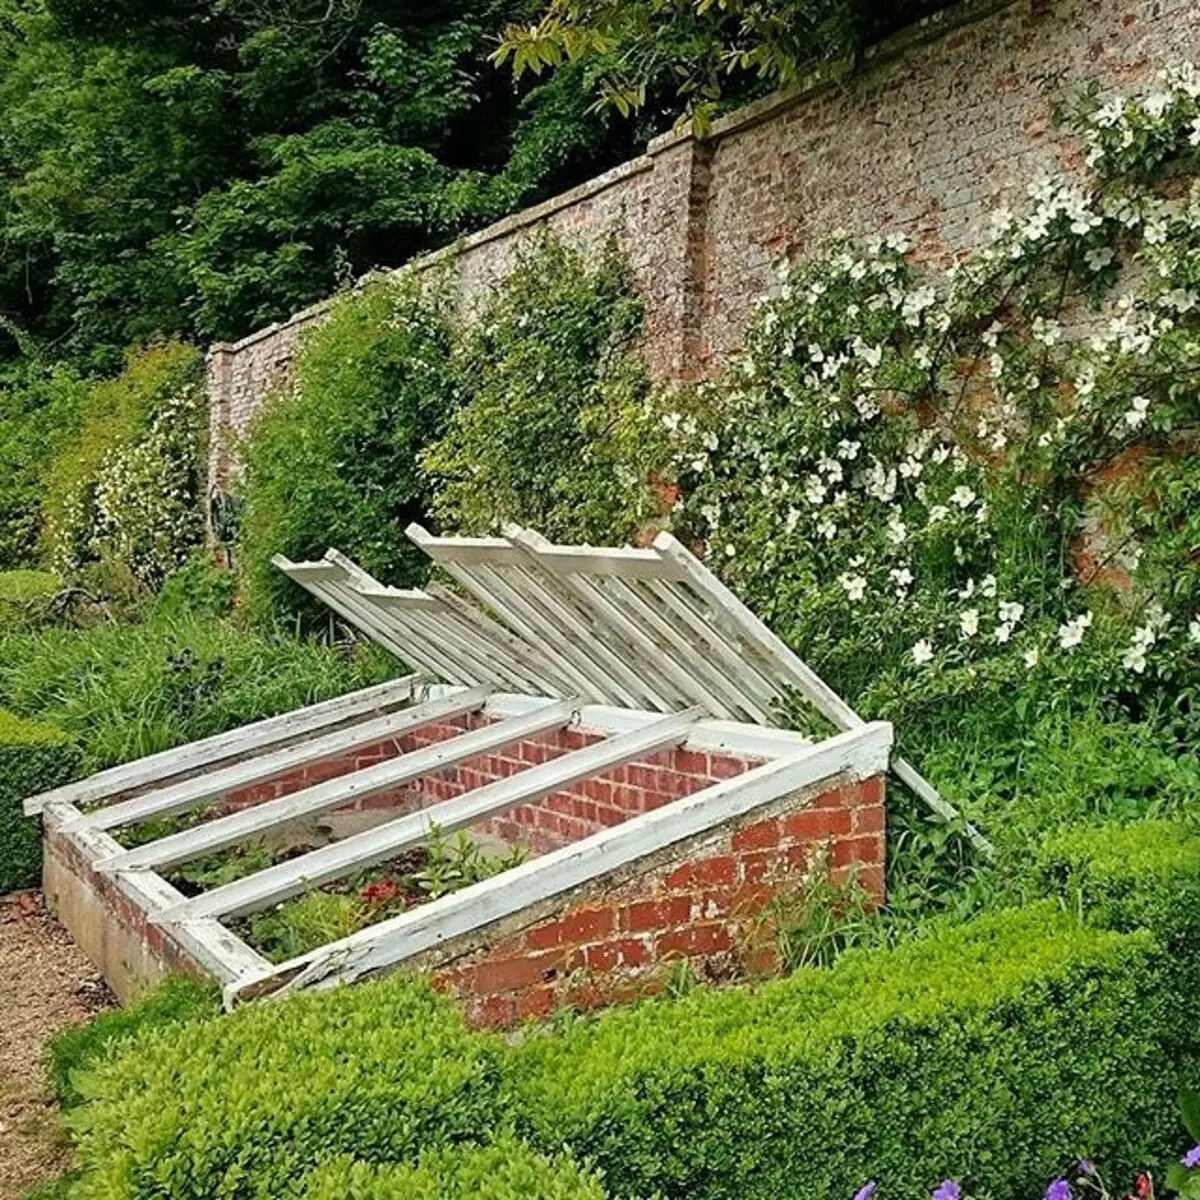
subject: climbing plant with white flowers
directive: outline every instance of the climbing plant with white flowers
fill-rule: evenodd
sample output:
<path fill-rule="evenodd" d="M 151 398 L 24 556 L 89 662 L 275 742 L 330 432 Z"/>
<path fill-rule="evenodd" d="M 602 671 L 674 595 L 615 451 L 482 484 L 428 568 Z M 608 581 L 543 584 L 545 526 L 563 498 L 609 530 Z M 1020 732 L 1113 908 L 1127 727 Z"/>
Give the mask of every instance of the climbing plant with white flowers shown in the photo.
<path fill-rule="evenodd" d="M 1200 674 L 1200 187 L 1189 178 L 1200 151 L 1200 74 L 1186 65 L 1169 73 L 1141 98 L 1086 102 L 1072 116 L 1087 153 L 1088 173 L 1040 180 L 1022 212 L 997 211 L 986 248 L 942 273 L 917 266 L 905 235 L 895 232 L 860 243 L 838 236 L 815 257 L 783 271 L 777 293 L 759 306 L 737 369 L 715 386 L 720 425 L 697 432 L 679 452 L 684 494 L 676 520 L 707 543 L 713 561 L 746 599 L 847 692 L 871 701 L 870 685 L 919 696 L 923 688 L 969 689 L 985 675 L 1002 682 L 1041 671 L 1088 670 L 1111 687 Z"/>

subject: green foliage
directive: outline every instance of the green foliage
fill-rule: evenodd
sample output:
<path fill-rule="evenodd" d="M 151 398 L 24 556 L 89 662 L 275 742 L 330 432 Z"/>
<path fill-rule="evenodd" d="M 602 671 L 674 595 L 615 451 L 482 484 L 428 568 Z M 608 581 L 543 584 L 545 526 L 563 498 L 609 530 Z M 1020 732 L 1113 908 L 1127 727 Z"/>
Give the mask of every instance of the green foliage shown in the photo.
<path fill-rule="evenodd" d="M 493 532 L 507 522 L 527 523 L 548 537 L 569 540 L 623 540 L 663 507 L 651 486 L 651 472 L 667 459 L 660 425 L 654 419 L 646 371 L 637 350 L 643 312 L 613 245 L 594 265 L 549 236 L 522 258 L 497 292 L 489 309 L 468 332 L 458 358 L 457 373 L 462 399 L 444 439 L 427 452 L 423 464 L 438 486 L 434 509 L 446 527 L 461 532 Z"/>
<path fill-rule="evenodd" d="M 47 1072 L 52 1090 L 63 1108 L 75 1107 L 83 1099 L 75 1086 L 75 1080 L 81 1073 L 94 1070 L 103 1062 L 118 1055 L 127 1043 L 153 1029 L 179 1026 L 213 1016 L 219 1011 L 219 995 L 215 984 L 180 975 L 169 976 L 128 1006 L 101 1013 L 86 1025 L 72 1026 L 58 1033 L 50 1040 L 47 1051 Z"/>
<path fill-rule="evenodd" d="M 46 551 L 55 568 L 66 575 L 94 564 L 152 587 L 157 585 L 195 550 L 203 538 L 202 499 L 206 418 L 202 356 L 193 348 L 174 342 L 131 352 L 122 375 L 91 388 L 78 438 L 65 446 L 48 469 L 44 514 Z"/>
<path fill-rule="evenodd" d="M 0 306 L 41 342 L 92 370 L 117 367 L 122 346 L 162 333 L 207 340 L 235 337 L 310 303 L 375 265 L 394 265 L 627 156 L 633 143 L 630 129 L 591 111 L 586 89 L 571 81 L 518 89 L 486 60 L 504 23 L 528 18 L 529 0 L 442 0 L 413 8 L 387 0 L 281 5 L 210 4 L 168 7 L 129 0 L 99 8 L 71 0 L 4 0 L 0 10 L 0 225 L 7 251 L 0 272 Z"/>
<path fill-rule="evenodd" d="M 933 1180 L 956 1174 L 975 1194 L 1022 1196 L 1086 1148 L 1125 1170 L 1165 1152 L 1172 1097 L 1171 1066 L 1157 1043 L 1164 1027 L 1159 952 L 1148 937 L 1086 931 L 1043 904 L 943 927 L 891 951 L 850 951 L 829 971 L 808 969 L 752 992 L 695 993 L 673 1004 L 620 1011 L 526 1045 L 522 1094 L 537 1136 L 596 1162 L 613 1194 L 740 1198 L 832 1195 L 847 1190 L 847 1180 L 878 1179 L 894 1194 L 918 1194 Z"/>
<path fill-rule="evenodd" d="M 450 332 L 437 297 L 421 295 L 418 279 L 378 280 L 336 301 L 326 321 L 307 336 L 295 362 L 289 387 L 269 400 L 243 447 L 244 470 L 238 489 L 243 500 L 238 543 L 241 570 L 251 611 L 260 618 L 296 599 L 300 591 L 270 565 L 274 554 L 301 560 L 317 557 L 333 545 L 391 583 L 412 584 L 423 580 L 426 559 L 403 534 L 407 523 L 425 518 L 430 498 L 428 485 L 418 472 L 417 458 L 442 430 L 455 402 L 455 391 L 450 375 Z"/>
<path fill-rule="evenodd" d="M 598 65 L 596 87 L 603 101 L 625 115 L 643 105 L 653 88 L 670 87 L 684 100 L 702 130 L 722 99 L 756 81 L 760 87 L 792 84 L 803 70 L 834 61 L 842 72 L 849 68 L 851 56 L 868 42 L 943 6 L 938 0 L 698 0 L 637 0 L 549 0 L 540 22 L 509 25 L 495 57 L 499 63 L 511 62 L 516 78 L 581 61 Z"/>
<path fill-rule="evenodd" d="M 40 882 L 42 854 L 40 820 L 23 816 L 22 804 L 25 798 L 61 785 L 78 776 L 81 756 L 69 737 L 50 723 L 25 720 L 0 707 L 0 894 L 20 888 L 35 886 Z"/>
<path fill-rule="evenodd" d="M 282 962 L 353 934 L 367 923 L 365 910 L 358 896 L 352 893 L 318 891 L 285 902 L 266 912 L 254 914 L 248 921 L 247 941 L 272 962 Z"/>
<path fill-rule="evenodd" d="M 511 1136 L 503 1136 L 485 1147 L 466 1146 L 423 1153 L 415 1166 L 374 1166 L 346 1159 L 316 1170 L 306 1183 L 302 1200 L 344 1200 L 352 1195 L 356 1200 L 605 1200 L 605 1192 L 599 1180 L 577 1167 L 566 1155 L 546 1156 L 537 1154 Z"/>
<path fill-rule="evenodd" d="M 77 430 L 88 393 L 87 384 L 69 367 L 46 368 L 33 353 L 33 349 L 24 339 L 18 344 L 27 358 L 7 371 L 0 385 L 0 569 L 32 566 L 35 562 L 39 535 L 44 471 Z"/>
<path fill-rule="evenodd" d="M 53 608 L 55 597 L 60 593 L 62 584 L 58 576 L 48 572 L 29 570 L 0 571 L 0 628 L 11 630 L 37 626 L 48 618 Z"/>
<path fill-rule="evenodd" d="M 466 1031 L 452 1004 L 407 981 L 395 979 L 374 986 L 305 995 L 288 1001 L 247 1007 L 219 1020 L 147 1033 L 123 1057 L 103 1063 L 79 1085 L 90 1101 L 73 1119 L 84 1176 L 76 1194 L 94 1199 L 169 1196 L 174 1200 L 303 1195 L 303 1178 L 311 1168 L 345 1155 L 376 1164 L 412 1162 L 418 1153 L 475 1139 L 497 1123 L 505 1103 L 500 1040 Z"/>
<path fill-rule="evenodd" d="M 1176 1154 L 1175 1088 L 1200 1066 L 1192 1011 L 1200 994 L 1196 956 L 1178 952 L 1200 929 L 1200 864 L 1194 836 L 1152 823 L 1046 852 L 1089 880 L 1083 923 L 1050 900 L 961 922 L 937 921 L 897 948 L 850 949 L 829 968 L 808 967 L 757 988 L 687 989 L 677 997 L 562 1021 L 514 1041 L 465 1032 L 450 1005 L 402 978 L 299 997 L 138 1041 L 136 1052 L 103 1064 L 85 1084 L 93 1101 L 80 1120 L 81 1197 L 304 1195 L 303 1188 L 418 1189 L 431 1171 L 452 1196 L 460 1168 L 470 1173 L 493 1152 L 497 1188 L 520 1151 L 507 1141 L 511 1131 L 533 1152 L 569 1155 L 597 1171 L 608 1195 L 755 1199 L 837 1195 L 870 1176 L 895 1195 L 916 1194 L 947 1174 L 963 1178 L 973 1195 L 1025 1196 L 1087 1152 L 1119 1174 Z M 1066 895 L 1077 895 L 1056 866 L 1047 870 Z M 459 1142 L 492 1142 L 501 1149 L 454 1149 Z"/>
<path fill-rule="evenodd" d="M 84 768 L 92 771 L 378 682 L 395 672 L 395 661 L 361 647 L 331 648 L 270 632 L 249 633 L 229 621 L 188 616 L 177 620 L 153 619 L 127 626 L 109 625 L 86 629 L 50 628 L 33 633 L 0 634 L 0 701 L 22 715 L 52 721 L 78 741 L 85 755 Z"/>

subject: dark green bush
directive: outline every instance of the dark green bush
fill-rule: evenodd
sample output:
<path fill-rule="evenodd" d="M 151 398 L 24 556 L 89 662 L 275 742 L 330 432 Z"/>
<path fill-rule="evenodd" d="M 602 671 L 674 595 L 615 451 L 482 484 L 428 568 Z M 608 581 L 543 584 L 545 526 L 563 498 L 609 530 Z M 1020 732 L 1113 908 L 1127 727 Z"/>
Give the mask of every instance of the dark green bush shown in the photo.
<path fill-rule="evenodd" d="M 409 981 L 393 979 L 374 986 L 303 995 L 289 1001 L 248 1007 L 215 1021 L 147 1033 L 123 1057 L 103 1063 L 81 1086 L 92 1100 L 76 1117 L 79 1157 L 85 1171 L 82 1194 L 93 1197 L 169 1197 L 173 1200 L 301 1195 L 304 1176 L 314 1167 L 346 1155 L 377 1164 L 414 1161 L 420 1151 L 476 1140 L 498 1124 L 508 1104 L 501 1070 L 505 1045 L 500 1039 L 468 1032 L 452 1003 Z"/>
<path fill-rule="evenodd" d="M 450 1005 L 399 979 L 259 1007 L 169 1034 L 153 1034 L 93 1075 L 80 1148 L 87 1197 L 293 1196 L 312 1167 L 330 1166 L 322 1179 L 386 1187 L 388 1176 L 332 1163 L 342 1155 L 369 1164 L 414 1164 L 419 1153 L 512 1130 L 532 1149 L 594 1165 L 612 1197 L 774 1198 L 840 1195 L 872 1176 L 896 1194 L 916 1194 L 947 1174 L 963 1177 L 975 1193 L 1016 1200 L 1086 1153 L 1120 1174 L 1175 1152 L 1174 1086 L 1196 1061 L 1195 1024 L 1185 1042 L 1177 960 L 1159 941 L 1159 916 L 1132 933 L 1097 928 L 1045 901 L 957 924 L 941 923 L 899 948 L 849 951 L 831 968 L 808 968 L 757 989 L 706 990 L 557 1025 L 515 1044 L 464 1030 Z M 1177 912 L 1200 927 L 1200 908 Z M 1179 868 L 1194 886 L 1195 863 Z M 1147 894 L 1166 894 L 1156 877 Z"/>
<path fill-rule="evenodd" d="M 512 521 L 532 526 L 553 539 L 618 543 L 631 536 L 642 522 L 661 511 L 662 503 L 651 486 L 653 472 L 666 470 L 669 458 L 661 419 L 655 420 L 648 376 L 638 349 L 644 310 L 613 247 L 594 263 L 549 237 L 521 259 L 499 288 L 489 308 L 464 336 L 456 361 L 462 401 L 443 440 L 427 453 L 424 465 L 437 484 L 436 513 L 448 530 L 489 533 Z"/>
<path fill-rule="evenodd" d="M 604 1200 L 605 1193 L 599 1179 L 583 1171 L 566 1156 L 542 1157 L 508 1135 L 485 1147 L 466 1146 L 423 1153 L 417 1165 L 378 1167 L 350 1160 L 341 1160 L 315 1171 L 307 1182 L 303 1200 L 445 1200 Z"/>
<path fill-rule="evenodd" d="M 305 595 L 270 564 L 279 552 L 297 560 L 319 557 L 331 544 L 391 583 L 412 584 L 425 578 L 426 558 L 403 534 L 408 522 L 425 518 L 430 498 L 429 486 L 416 467 L 419 454 L 439 434 L 456 402 L 450 375 L 450 331 L 436 297 L 422 297 L 417 280 L 379 280 L 337 300 L 325 321 L 306 336 L 288 386 L 269 400 L 244 445 L 238 553 L 251 612 L 263 618 L 294 604 Z"/>
<path fill-rule="evenodd" d="M 69 1027 L 51 1038 L 47 1052 L 47 1072 L 51 1086 L 61 1106 L 67 1108 L 78 1104 L 82 1098 L 75 1085 L 75 1079 L 80 1073 L 94 1068 L 104 1059 L 117 1053 L 122 1044 L 154 1028 L 173 1026 L 215 1015 L 219 1010 L 219 994 L 216 985 L 180 975 L 168 977 L 129 1006 L 104 1012 L 85 1025 Z"/>
<path fill-rule="evenodd" d="M 40 821 L 23 816 L 22 802 L 27 797 L 63 784 L 79 774 L 81 754 L 63 730 L 47 723 L 24 720 L 0 707 L 0 894 L 16 889 L 38 885 L 40 880 L 42 855 Z"/>
<path fill-rule="evenodd" d="M 887 951 L 848 952 L 832 970 L 807 969 L 756 991 L 699 992 L 680 1001 L 621 1011 L 530 1042 L 520 1053 L 519 1103 L 535 1145 L 562 1145 L 598 1166 L 612 1195 L 747 1199 L 845 1195 L 868 1178 L 879 1179 L 890 1194 L 917 1195 L 946 1175 L 964 1179 L 972 1193 L 1005 1199 L 1035 1194 L 1045 1180 L 1087 1153 L 1123 1172 L 1165 1154 L 1174 1123 L 1172 1066 L 1160 1047 L 1165 1025 L 1161 951 L 1149 934 L 1120 934 L 1083 928 L 1047 903 L 986 916 Z"/>
<path fill-rule="evenodd" d="M 0 634 L 0 702 L 23 716 L 52 721 L 76 739 L 85 755 L 84 768 L 91 771 L 366 686 L 396 673 L 396 663 L 379 652 L 360 646 L 333 648 L 268 632 L 250 633 L 228 620 L 181 616 L 178 620 L 151 619 L 132 626 L 106 625 L 83 630 L 53 627 L 33 633 Z"/>

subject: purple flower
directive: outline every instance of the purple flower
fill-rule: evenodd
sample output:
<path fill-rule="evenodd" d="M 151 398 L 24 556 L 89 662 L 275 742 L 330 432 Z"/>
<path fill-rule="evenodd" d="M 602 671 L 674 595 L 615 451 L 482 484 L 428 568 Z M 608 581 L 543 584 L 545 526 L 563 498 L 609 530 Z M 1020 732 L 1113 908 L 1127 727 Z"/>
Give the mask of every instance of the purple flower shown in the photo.
<path fill-rule="evenodd" d="M 1057 1178 L 1050 1183 L 1045 1193 L 1045 1200 L 1072 1200 L 1072 1191 L 1067 1181 L 1062 1178 Z"/>
<path fill-rule="evenodd" d="M 1200 1166 L 1200 1144 L 1197 1144 L 1181 1158 L 1182 1165 L 1190 1169 L 1194 1169 Z"/>
<path fill-rule="evenodd" d="M 1092 1176 L 1096 1176 L 1096 1169 L 1094 1163 L 1088 1159 L 1081 1159 L 1078 1164 L 1078 1170 L 1081 1175 Z"/>
<path fill-rule="evenodd" d="M 854 1200 L 871 1200 L 874 1195 L 877 1188 L 877 1182 L 872 1180 L 866 1183 L 855 1195 Z"/>
<path fill-rule="evenodd" d="M 955 1181 L 951 1179 L 946 1179 L 941 1184 L 932 1194 L 931 1200 L 961 1200 L 961 1189 L 959 1184 Z"/>

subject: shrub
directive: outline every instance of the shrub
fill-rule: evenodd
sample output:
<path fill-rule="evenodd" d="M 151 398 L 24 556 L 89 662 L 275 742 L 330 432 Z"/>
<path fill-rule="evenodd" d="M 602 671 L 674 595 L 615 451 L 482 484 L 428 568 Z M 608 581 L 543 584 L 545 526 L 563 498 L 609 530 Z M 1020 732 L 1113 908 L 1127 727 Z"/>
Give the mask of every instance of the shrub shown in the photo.
<path fill-rule="evenodd" d="M 548 1157 L 537 1154 L 508 1135 L 485 1147 L 466 1146 L 423 1153 L 417 1165 L 378 1167 L 345 1159 L 317 1170 L 306 1183 L 303 1200 L 436 1200 L 604 1200 L 605 1192 L 598 1179 L 580 1169 L 565 1154 Z"/>
<path fill-rule="evenodd" d="M 960 923 L 936 922 L 896 949 L 848 950 L 832 968 L 808 968 L 754 989 L 703 990 L 528 1031 L 522 1043 L 465 1032 L 449 1004 L 401 978 L 259 1006 L 170 1035 L 152 1034 L 133 1053 L 99 1067 L 87 1089 L 96 1099 L 81 1130 L 82 1197 L 297 1195 L 310 1168 L 328 1167 L 310 1186 L 417 1187 L 452 1159 L 427 1159 L 411 1174 L 418 1155 L 510 1130 L 535 1152 L 568 1154 L 596 1169 L 609 1195 L 755 1200 L 842 1194 L 869 1176 L 895 1194 L 920 1194 L 930 1180 L 964 1173 L 971 1192 L 1015 1200 L 1087 1153 L 1121 1174 L 1175 1152 L 1175 1087 L 1197 1068 L 1195 957 L 1181 974 L 1176 947 L 1200 928 L 1195 847 L 1162 852 L 1159 870 L 1147 866 L 1156 832 L 1133 834 L 1147 850 L 1121 877 L 1122 918 L 1112 903 L 1083 924 L 1049 900 Z M 1120 849 L 1095 856 L 1096 878 L 1117 878 Z M 335 1160 L 404 1165 L 395 1175 Z M 1131 932 L 1100 928 L 1109 919 Z"/>
<path fill-rule="evenodd" d="M 0 569 L 32 566 L 35 562 L 41 523 L 41 507 L 44 493 L 43 472 L 68 441 L 77 433 L 89 386 L 67 366 L 43 367 L 33 346 L 22 345 L 23 358 L 8 370 L 0 385 Z"/>
<path fill-rule="evenodd" d="M 88 772 L 377 683 L 395 673 L 395 661 L 365 646 L 329 647 L 268 632 L 249 633 L 227 620 L 200 617 L 154 618 L 131 626 L 102 626 L 81 630 L 52 627 L 34 633 L 0 634 L 0 701 L 22 715 L 51 720 L 79 742 Z"/>
<path fill-rule="evenodd" d="M 127 576 L 144 586 L 156 587 L 170 571 L 184 562 L 203 538 L 202 498 L 206 417 L 202 354 L 194 348 L 175 342 L 131 351 L 119 377 L 93 386 L 87 398 L 81 430 L 49 466 L 44 510 L 46 551 L 56 570 L 67 574 L 95 564 L 118 577 Z"/>
<path fill-rule="evenodd" d="M 269 398 L 244 445 L 238 542 L 243 577 L 252 613 L 261 618 L 295 603 L 304 594 L 271 566 L 271 556 L 281 553 L 298 560 L 318 557 L 332 544 L 389 582 L 411 585 L 425 578 L 426 559 L 403 534 L 408 522 L 425 518 L 430 498 L 428 483 L 417 470 L 418 455 L 440 432 L 455 403 L 455 390 L 449 377 L 450 333 L 437 295 L 422 296 L 417 279 L 378 280 L 336 301 L 324 322 L 305 336 L 288 387 Z"/>
<path fill-rule="evenodd" d="M 129 1006 L 101 1013 L 86 1025 L 69 1027 L 52 1037 L 47 1050 L 47 1072 L 51 1086 L 61 1106 L 65 1108 L 76 1106 L 83 1099 L 74 1083 L 81 1073 L 95 1069 L 103 1060 L 115 1056 L 124 1044 L 154 1028 L 179 1025 L 213 1015 L 219 1011 L 219 995 L 215 985 L 185 976 L 169 976 Z"/>
<path fill-rule="evenodd" d="M 31 570 L 0 571 L 0 628 L 10 630 L 36 626 L 42 623 L 51 612 L 54 600 L 61 590 L 61 581 L 53 573 Z"/>
<path fill-rule="evenodd" d="M 446 527 L 459 532 L 494 532 L 506 522 L 528 524 L 554 540 L 624 541 L 663 507 L 651 484 L 653 471 L 666 468 L 669 458 L 638 347 L 644 313 L 613 246 L 593 265 L 549 236 L 522 257 L 495 294 L 490 307 L 466 335 L 458 355 L 457 372 L 462 398 L 445 438 L 427 452 L 423 464 L 438 485 L 435 512 Z"/>
<path fill-rule="evenodd" d="M 921 1194 L 929 1181 L 962 1171 L 972 1192 L 1004 1198 L 1032 1194 L 1042 1179 L 1087 1151 L 1130 1169 L 1166 1151 L 1173 1104 L 1171 1068 L 1158 1043 L 1164 1020 L 1158 986 L 1161 954 L 1149 935 L 1090 931 L 1042 904 L 989 915 L 887 951 L 850 951 L 830 970 L 806 969 L 754 992 L 698 992 L 677 1002 L 615 1012 L 557 1035 L 534 1039 L 520 1052 L 525 1079 L 518 1089 L 535 1145 L 562 1145 L 598 1166 L 613 1196 L 662 1195 L 746 1200 L 844 1194 L 864 1178 L 880 1179 L 891 1194 Z"/>
<path fill-rule="evenodd" d="M 285 1002 L 246 1007 L 218 1020 L 147 1033 L 122 1057 L 102 1063 L 81 1085 L 91 1102 L 73 1118 L 84 1176 L 79 1195 L 90 1197 L 170 1197 L 174 1200 L 301 1195 L 304 1176 L 316 1166 L 345 1155 L 378 1164 L 413 1161 L 420 1151 L 474 1140 L 498 1123 L 507 1103 L 500 1068 L 504 1044 L 498 1038 L 468 1033 L 452 1003 L 402 978 L 371 986 L 303 995 Z"/>
<path fill-rule="evenodd" d="M 0 894 L 19 888 L 34 886 L 40 881 L 42 855 L 40 822 L 23 815 L 22 803 L 27 797 L 63 784 L 79 774 L 81 755 L 65 732 L 47 723 L 24 720 L 0 708 Z"/>

